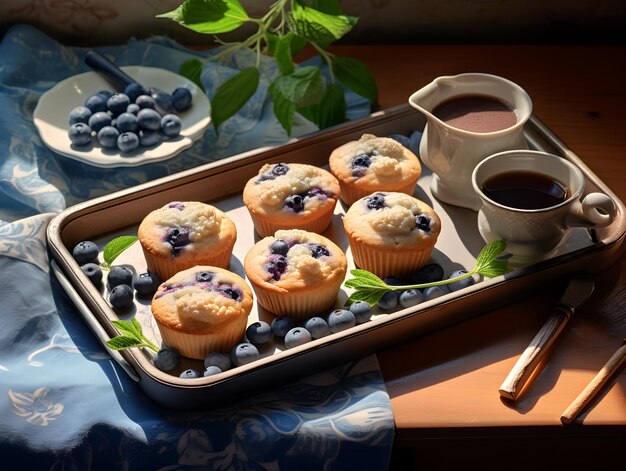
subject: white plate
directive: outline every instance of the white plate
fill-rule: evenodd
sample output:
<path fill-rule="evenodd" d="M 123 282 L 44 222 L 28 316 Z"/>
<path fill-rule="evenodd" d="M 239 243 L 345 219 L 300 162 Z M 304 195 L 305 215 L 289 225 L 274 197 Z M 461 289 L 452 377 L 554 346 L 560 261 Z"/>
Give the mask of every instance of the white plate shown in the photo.
<path fill-rule="evenodd" d="M 130 167 L 169 159 L 192 145 L 194 141 L 202 137 L 210 122 L 211 105 L 206 95 L 191 81 L 177 74 L 163 69 L 138 66 L 120 67 L 136 81 L 147 87 L 154 87 L 170 93 L 179 87 L 187 87 L 192 93 L 192 106 L 188 111 L 178 113 L 183 124 L 180 137 L 163 141 L 157 146 L 149 148 L 141 148 L 133 153 L 125 154 L 118 150 L 102 149 L 94 139 L 94 144 L 82 147 L 74 146 L 68 138 L 68 114 L 74 107 L 83 105 L 88 96 L 101 90 L 108 90 L 112 92 L 119 92 L 100 73 L 88 72 L 71 77 L 60 82 L 41 96 L 33 114 L 34 123 L 45 145 L 62 155 L 92 165 L 105 168 L 116 167 Z"/>

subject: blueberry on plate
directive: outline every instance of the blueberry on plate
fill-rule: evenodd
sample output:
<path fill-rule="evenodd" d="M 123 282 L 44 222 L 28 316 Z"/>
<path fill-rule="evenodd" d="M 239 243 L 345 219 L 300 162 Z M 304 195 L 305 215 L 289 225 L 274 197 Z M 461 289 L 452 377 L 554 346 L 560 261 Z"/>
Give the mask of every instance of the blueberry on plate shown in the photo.
<path fill-rule="evenodd" d="M 136 133 L 139 129 L 139 125 L 137 116 L 135 114 L 125 111 L 116 117 L 116 127 L 120 133 L 129 132 L 134 132 Z"/>
<path fill-rule="evenodd" d="M 172 104 L 173 108 L 177 111 L 186 111 L 191 107 L 192 103 L 192 95 L 189 89 L 184 87 L 180 87 L 175 89 L 172 93 Z"/>
<path fill-rule="evenodd" d="M 136 98 L 135 103 L 136 104 L 138 105 L 140 109 L 151 109 L 155 110 L 156 108 L 156 102 L 154 98 L 152 96 L 148 95 L 141 95 Z"/>
<path fill-rule="evenodd" d="M 304 327 L 294 327 L 288 331 L 284 338 L 285 345 L 288 349 L 296 347 L 302 345 L 311 341 L 312 339 L 311 333 Z"/>
<path fill-rule="evenodd" d="M 161 132 L 166 136 L 171 138 L 179 135 L 182 128 L 182 123 L 181 118 L 174 114 L 165 114 L 161 119 L 160 125 L 161 127 Z"/>
<path fill-rule="evenodd" d="M 72 256 L 80 266 L 91 262 L 96 263 L 98 259 L 99 250 L 97 245 L 91 241 L 82 241 L 75 245 L 72 251 Z"/>
<path fill-rule="evenodd" d="M 349 311 L 353 313 L 355 317 L 356 324 L 361 324 L 366 322 L 370 320 L 373 312 L 372 307 L 365 301 L 360 300 L 350 304 Z"/>
<path fill-rule="evenodd" d="M 192 369 L 190 368 L 180 373 L 179 377 L 182 378 L 187 379 L 198 378 L 202 376 L 202 375 L 198 370 Z"/>
<path fill-rule="evenodd" d="M 385 310 L 391 310 L 397 307 L 399 302 L 399 294 L 395 291 L 390 291 L 385 293 L 379 301 L 378 304 L 379 307 Z"/>
<path fill-rule="evenodd" d="M 289 330 L 294 327 L 294 323 L 292 319 L 288 317 L 284 316 L 280 316 L 275 318 L 274 318 L 271 324 L 272 331 L 275 336 L 280 337 L 284 337 Z"/>
<path fill-rule="evenodd" d="M 330 330 L 327 321 L 321 317 L 315 316 L 306 320 L 303 325 L 306 330 L 311 334 L 312 339 L 318 339 L 326 336 L 330 334 Z"/>
<path fill-rule="evenodd" d="M 139 147 L 139 138 L 137 134 L 133 132 L 124 132 L 118 137 L 117 141 L 117 145 L 119 149 L 123 152 L 131 152 Z"/>
<path fill-rule="evenodd" d="M 134 275 L 132 279 L 132 285 L 136 292 L 143 295 L 149 295 L 155 293 L 158 288 L 160 281 L 158 277 L 154 274 L 150 272 L 145 272 L 138 274 Z"/>
<path fill-rule="evenodd" d="M 103 274 L 101 267 L 96 263 L 90 263 L 85 264 L 81 266 L 81 269 L 86 276 L 88 277 L 91 282 L 95 285 L 99 284 L 102 280 Z"/>
<path fill-rule="evenodd" d="M 212 352 L 208 353 L 204 359 L 204 367 L 207 368 L 211 366 L 216 366 L 222 371 L 226 371 L 232 367 L 232 362 L 230 357 L 228 354 L 219 352 Z"/>
<path fill-rule="evenodd" d="M 169 347 L 165 347 L 158 351 L 154 356 L 152 360 L 154 365 L 161 371 L 169 371 L 175 369 L 179 364 L 180 360 L 180 356 L 177 350 Z"/>
<path fill-rule="evenodd" d="M 221 373 L 222 371 L 219 367 L 212 365 L 213 366 L 206 367 L 203 373 L 203 376 L 206 377 L 212 376 Z"/>
<path fill-rule="evenodd" d="M 111 267 L 111 268 L 107 277 L 107 282 L 110 288 L 113 288 L 119 285 L 125 284 L 131 286 L 133 281 L 133 273 L 131 269 L 126 266 L 119 265 Z"/>
<path fill-rule="evenodd" d="M 107 112 L 107 101 L 109 97 L 104 95 L 100 93 L 89 95 L 85 101 L 84 106 L 88 108 L 92 113 L 103 112 Z"/>
<path fill-rule="evenodd" d="M 246 330 L 246 337 L 252 344 L 259 345 L 264 344 L 268 342 L 272 339 L 273 335 L 272 328 L 267 322 L 263 321 L 258 321 L 249 325 Z"/>
<path fill-rule="evenodd" d="M 117 149 L 117 140 L 120 134 L 119 130 L 113 126 L 103 126 L 97 134 L 97 140 L 100 145 L 105 148 Z"/>
<path fill-rule="evenodd" d="M 241 366 L 252 362 L 258 359 L 260 356 L 258 349 L 253 344 L 246 342 L 235 345 L 231 351 L 231 361 L 234 366 Z"/>
<path fill-rule="evenodd" d="M 99 111 L 101 112 L 96 112 L 90 116 L 88 123 L 89 127 L 93 131 L 97 133 L 104 127 L 112 125 L 112 117 L 107 112 Z"/>
<path fill-rule="evenodd" d="M 68 132 L 68 136 L 73 145 L 80 146 L 85 146 L 91 143 L 92 137 L 92 130 L 89 125 L 82 122 L 78 122 L 70 126 Z"/>
<path fill-rule="evenodd" d="M 146 90 L 138 83 L 134 82 L 127 85 L 124 90 L 124 94 L 127 95 L 132 104 L 137 98 L 141 95 L 146 95 Z"/>
<path fill-rule="evenodd" d="M 114 287 L 111 291 L 109 296 L 109 300 L 113 308 L 117 309 L 121 309 L 129 307 L 133 304 L 134 294 L 133 290 L 129 285 L 125 284 L 121 284 Z"/>
<path fill-rule="evenodd" d="M 400 293 L 399 298 L 399 303 L 402 308 L 406 308 L 414 306 L 424 301 L 424 296 L 420 290 L 416 289 L 409 289 Z"/>
<path fill-rule="evenodd" d="M 75 124 L 80 122 L 87 124 L 90 117 L 92 113 L 90 109 L 85 106 L 80 106 L 73 108 L 70 112 L 68 116 L 68 120 L 70 125 Z"/>
<path fill-rule="evenodd" d="M 144 129 L 138 131 L 139 142 L 140 146 L 145 147 L 150 147 L 155 146 L 159 144 L 161 140 L 161 136 L 158 131 L 142 130 Z"/>
<path fill-rule="evenodd" d="M 127 107 L 131 102 L 129 98 L 126 94 L 122 93 L 114 93 L 107 101 L 107 108 L 113 116 L 117 116 L 126 111 Z"/>
<path fill-rule="evenodd" d="M 469 277 L 447 284 L 448 290 L 452 292 L 474 285 L 475 281 L 473 277 Z M 449 279 L 456 278 L 456 277 L 464 275 L 468 273 L 466 270 L 457 270 L 452 272 L 448 278 Z"/>
<path fill-rule="evenodd" d="M 161 127 L 161 115 L 155 110 L 151 108 L 143 108 L 137 113 L 137 117 L 140 128 L 146 130 L 159 131 Z"/>
<path fill-rule="evenodd" d="M 350 311 L 346 309 L 334 309 L 328 316 L 327 320 L 330 332 L 335 333 L 345 330 L 352 327 L 356 325 L 356 319 L 354 314 Z"/>

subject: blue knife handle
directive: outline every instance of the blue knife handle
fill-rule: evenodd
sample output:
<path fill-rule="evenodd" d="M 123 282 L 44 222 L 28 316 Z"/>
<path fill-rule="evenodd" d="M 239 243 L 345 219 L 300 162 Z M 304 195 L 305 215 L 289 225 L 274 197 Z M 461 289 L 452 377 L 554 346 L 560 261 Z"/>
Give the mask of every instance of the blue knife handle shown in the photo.
<path fill-rule="evenodd" d="M 95 71 L 102 72 L 111 78 L 121 83 L 122 87 L 121 86 L 122 91 L 127 85 L 137 82 L 107 58 L 94 50 L 89 50 L 84 59 L 85 63 Z"/>

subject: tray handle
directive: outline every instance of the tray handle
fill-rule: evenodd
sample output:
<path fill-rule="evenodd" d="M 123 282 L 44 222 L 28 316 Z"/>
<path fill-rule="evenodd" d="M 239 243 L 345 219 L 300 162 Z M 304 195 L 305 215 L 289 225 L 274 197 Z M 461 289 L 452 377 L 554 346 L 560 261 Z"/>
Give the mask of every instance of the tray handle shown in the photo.
<path fill-rule="evenodd" d="M 140 378 L 131 365 L 123 357 L 120 352 L 109 348 L 106 344 L 110 337 L 98 321 L 57 264 L 55 260 L 51 260 L 50 264 L 53 272 L 61 285 L 75 305 L 82 316 L 93 332 L 109 354 L 129 376 L 134 381 L 139 382 Z"/>

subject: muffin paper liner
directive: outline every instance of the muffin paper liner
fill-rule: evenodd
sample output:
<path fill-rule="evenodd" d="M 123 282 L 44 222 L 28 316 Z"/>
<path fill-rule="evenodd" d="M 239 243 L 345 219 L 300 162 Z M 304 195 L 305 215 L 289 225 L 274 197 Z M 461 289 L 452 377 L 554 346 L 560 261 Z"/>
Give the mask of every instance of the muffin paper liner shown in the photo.
<path fill-rule="evenodd" d="M 253 284 L 254 289 L 258 304 L 267 310 L 278 316 L 288 316 L 296 321 L 301 321 L 318 314 L 327 314 L 325 311 L 329 309 L 336 301 L 341 282 L 327 286 L 309 293 L 273 293 L 265 290 L 261 287 Z"/>
<path fill-rule="evenodd" d="M 211 253 L 210 256 L 198 257 L 186 263 L 178 263 L 175 257 L 166 259 L 154 256 L 146 250 L 143 251 L 147 266 L 147 270 L 156 274 L 163 281 L 167 280 L 179 272 L 198 265 L 202 265 L 213 266 L 227 269 L 229 265 L 232 254 L 233 247 L 218 253 Z"/>
<path fill-rule="evenodd" d="M 252 213 L 250 215 L 256 232 L 262 237 L 273 236 L 277 230 L 299 229 L 320 234 L 326 230 L 331 223 L 334 212 L 334 206 L 333 210 L 323 213 L 312 219 L 300 221 L 298 224 L 291 223 L 285 224 L 277 224 L 266 218 L 261 217 Z"/>

